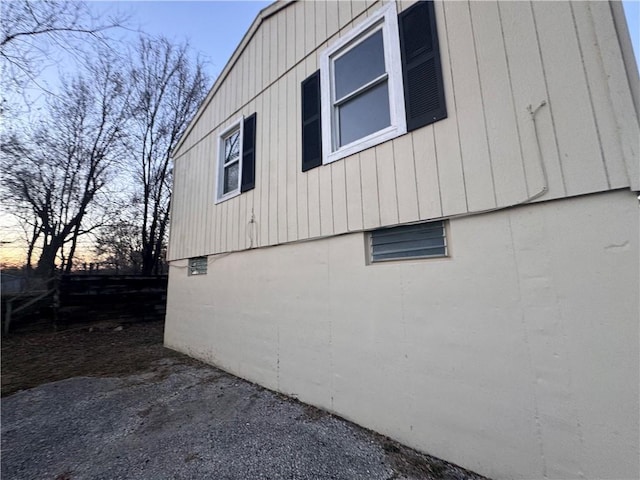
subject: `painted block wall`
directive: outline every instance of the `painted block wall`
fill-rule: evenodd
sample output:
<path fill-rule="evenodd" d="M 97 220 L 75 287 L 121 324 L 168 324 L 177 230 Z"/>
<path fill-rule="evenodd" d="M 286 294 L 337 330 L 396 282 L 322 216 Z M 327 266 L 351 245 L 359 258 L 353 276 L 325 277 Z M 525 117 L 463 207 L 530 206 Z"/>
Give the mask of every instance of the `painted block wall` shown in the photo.
<path fill-rule="evenodd" d="M 626 189 L 507 209 L 493 213 L 453 219 L 447 225 L 450 258 L 367 265 L 364 232 L 253 250 L 210 256 L 207 276 L 187 276 L 187 260 L 171 261 L 165 340 L 167 346 L 203 360 L 239 376 L 320 407 L 416 448 L 497 479 L 638 479 L 639 423 L 639 213 L 637 196 Z"/>

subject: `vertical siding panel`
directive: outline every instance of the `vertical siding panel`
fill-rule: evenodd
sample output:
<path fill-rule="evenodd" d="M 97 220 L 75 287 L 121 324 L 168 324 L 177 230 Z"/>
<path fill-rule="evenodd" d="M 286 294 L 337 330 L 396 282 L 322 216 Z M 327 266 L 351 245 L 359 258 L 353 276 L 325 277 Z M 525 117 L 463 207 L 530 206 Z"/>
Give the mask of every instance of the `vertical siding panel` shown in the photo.
<path fill-rule="evenodd" d="M 305 62 L 298 64 L 295 70 L 295 89 L 294 93 L 295 101 L 295 143 L 296 147 L 295 166 L 297 191 L 297 214 L 298 238 L 302 239 L 310 237 L 309 230 L 308 189 L 308 175 L 301 172 L 301 142 L 302 133 L 301 130 L 301 83 L 306 77 Z"/>
<path fill-rule="evenodd" d="M 189 161 L 188 167 L 187 188 L 189 193 L 188 198 L 188 208 L 187 223 L 190 231 L 188 235 L 187 255 L 191 257 L 195 249 L 196 236 L 193 229 L 195 219 L 196 191 L 194 187 L 194 181 L 197 175 L 197 171 L 194 167 L 195 153 L 192 149 L 188 157 Z"/>
<path fill-rule="evenodd" d="M 382 225 L 390 225 L 398 223 L 398 203 L 397 196 L 393 147 L 391 142 L 387 142 L 375 147 L 375 151 L 378 179 L 378 188 L 380 212 L 380 220 Z"/>
<path fill-rule="evenodd" d="M 296 102 L 299 87 L 296 81 L 297 79 L 295 70 L 290 70 L 285 78 L 286 84 L 286 147 L 285 154 L 287 170 L 287 241 L 298 240 L 298 220 L 297 163 L 297 157 L 296 152 L 297 148 L 297 128 L 298 118 L 296 106 Z"/>
<path fill-rule="evenodd" d="M 260 86 L 260 91 L 264 91 L 270 83 L 270 66 L 272 62 L 270 43 L 270 31 L 268 20 L 262 22 L 261 30 L 262 32 L 261 46 L 262 50 L 262 80 Z"/>
<path fill-rule="evenodd" d="M 262 79 L 263 75 L 262 71 L 263 67 L 263 51 L 262 47 L 263 43 L 262 36 L 263 29 L 261 25 L 256 32 L 252 41 L 254 46 L 253 69 L 253 74 L 254 86 L 253 88 L 254 96 L 258 96 L 261 92 L 263 87 Z"/>
<path fill-rule="evenodd" d="M 417 220 L 419 216 L 417 193 L 415 162 L 413 152 L 412 138 L 411 135 L 405 135 L 393 140 L 393 154 L 395 162 L 398 211 L 399 222 L 404 223 Z"/>
<path fill-rule="evenodd" d="M 304 17 L 305 47 L 305 55 L 307 55 L 315 49 L 315 7 L 314 2 L 303 2 L 305 7 L 304 13 Z"/>
<path fill-rule="evenodd" d="M 256 33 L 248 44 L 245 53 L 247 56 L 247 101 L 249 101 L 255 97 L 256 93 Z"/>
<path fill-rule="evenodd" d="M 192 233 L 194 237 L 194 251 L 201 251 L 201 239 L 203 226 L 202 205 L 202 200 L 203 192 L 201 182 L 202 167 L 201 154 L 201 144 L 198 144 L 194 149 L 195 156 L 194 156 L 192 168 L 194 169 L 195 176 L 194 181 L 191 186 L 195 193 L 194 212 L 194 220 Z"/>
<path fill-rule="evenodd" d="M 180 218 L 180 224 L 178 228 L 178 235 L 179 247 L 176 253 L 179 258 L 184 258 L 186 254 L 188 216 L 187 205 L 187 194 L 188 190 L 187 185 L 187 177 L 188 173 L 186 168 L 187 164 L 187 154 L 180 158 L 180 186 L 179 184 L 180 192 L 180 209 L 177 214 Z"/>
<path fill-rule="evenodd" d="M 326 28 L 327 38 L 330 38 L 338 32 L 339 26 L 338 10 L 340 2 L 334 0 L 330 0 L 326 2 Z"/>
<path fill-rule="evenodd" d="M 333 218 L 333 212 L 332 181 L 331 166 L 322 166 L 313 170 L 319 171 L 319 181 L 320 213 L 320 234 L 324 236 L 333 234 L 334 229 Z"/>
<path fill-rule="evenodd" d="M 264 189 L 263 179 L 267 156 L 265 145 L 265 129 L 268 122 L 265 109 L 263 107 L 264 103 L 264 94 L 259 94 L 255 101 L 255 110 L 257 114 L 256 129 L 256 141 L 255 188 L 253 191 L 253 201 L 252 208 L 255 224 L 253 228 L 254 242 L 253 246 L 260 246 L 263 238 L 261 234 L 262 220 L 262 196 Z"/>
<path fill-rule="evenodd" d="M 270 153 L 270 143 L 272 130 L 271 126 L 271 89 L 263 92 L 262 96 L 263 102 L 262 115 L 263 121 L 261 122 L 262 126 L 262 154 L 261 185 L 260 246 L 269 245 L 269 196 L 271 160 Z"/>
<path fill-rule="evenodd" d="M 269 84 L 276 80 L 281 71 L 279 68 L 280 62 L 279 58 L 280 54 L 278 40 L 280 34 L 278 26 L 278 19 L 281 15 L 277 15 L 270 17 L 267 21 L 269 25 L 270 39 L 268 43 L 270 55 L 270 61 L 269 63 L 270 67 Z"/>
<path fill-rule="evenodd" d="M 346 232 L 348 229 L 346 197 L 345 161 L 340 161 L 338 162 L 334 162 L 330 165 L 331 173 L 332 196 L 333 216 L 333 229 L 335 234 Z"/>
<path fill-rule="evenodd" d="M 583 100 L 589 97 L 574 29 L 568 31 L 565 27 L 572 24 L 570 5 L 564 2 L 539 4 L 533 2 L 533 8 L 549 91 L 551 109 L 554 120 L 567 193 L 573 195 L 607 189 L 607 180 L 600 149 L 597 140 L 597 133 L 589 103 Z"/>
<path fill-rule="evenodd" d="M 296 11 L 295 4 L 288 6 L 285 10 L 284 14 L 286 17 L 286 69 L 289 70 L 296 64 L 296 54 L 295 50 L 297 39 L 296 30 L 295 9 Z"/>
<path fill-rule="evenodd" d="M 523 2 L 499 2 L 498 7 L 502 25 L 502 31 L 506 49 L 515 113 L 519 127 L 521 138 L 527 184 L 530 195 L 538 193 L 544 185 L 543 171 L 541 167 L 533 122 L 527 108 L 530 104 L 534 109 L 544 100 L 549 100 L 545 84 L 544 74 L 538 47 L 534 22 L 530 4 Z M 548 175 L 548 193 L 542 198 L 565 196 L 564 184 L 549 105 L 539 110 L 535 118 L 538 126 L 541 152 Z"/>
<path fill-rule="evenodd" d="M 250 58 L 251 56 L 250 47 L 250 43 L 246 45 L 244 50 L 241 56 L 242 72 L 242 87 L 240 101 L 240 106 L 245 106 L 251 97 L 250 86 L 249 88 L 250 83 L 249 76 L 250 78 L 251 62 Z"/>
<path fill-rule="evenodd" d="M 442 216 L 442 207 L 440 199 L 440 191 L 438 167 L 438 157 L 437 159 L 434 137 L 434 125 L 413 132 L 412 138 L 412 143 L 416 174 L 416 178 L 419 218 L 424 219 L 438 218 Z"/>
<path fill-rule="evenodd" d="M 286 71 L 287 63 L 287 42 L 293 40 L 287 37 L 288 31 L 286 20 L 286 13 L 287 7 L 276 14 L 275 18 L 277 18 L 277 29 L 278 33 L 277 44 L 278 53 L 277 72 L 273 79 L 276 79 Z"/>
<path fill-rule="evenodd" d="M 380 210 L 378 190 L 378 177 L 375 152 L 375 149 L 368 149 L 360 153 L 360 166 L 362 197 L 362 203 L 363 225 L 366 230 L 380 226 Z"/>
<path fill-rule="evenodd" d="M 458 113 L 456 109 L 455 96 L 451 74 L 451 65 L 449 47 L 450 37 L 458 33 L 453 31 L 449 33 L 448 18 L 446 14 L 444 5 L 440 2 L 436 2 L 435 5 L 437 25 L 439 37 L 443 79 L 448 114 L 448 118 L 434 124 L 436 153 L 438 159 L 439 177 L 443 215 L 447 216 L 467 211 L 465 180 L 462 168 L 462 163 L 457 122 Z"/>
<path fill-rule="evenodd" d="M 244 103 L 243 96 L 244 98 L 244 56 L 241 56 L 238 60 L 234 68 L 237 70 L 235 78 L 236 86 L 235 101 L 236 101 L 235 105 L 233 109 L 234 113 L 234 116 L 236 116 L 240 113 Z"/>
<path fill-rule="evenodd" d="M 204 204 L 203 200 L 204 194 L 204 187 L 202 179 L 203 172 L 202 163 L 202 142 L 196 148 L 196 162 L 195 166 L 196 176 L 195 182 L 191 187 L 196 191 L 195 214 L 194 231 L 196 239 L 196 251 L 200 252 L 202 251 L 203 243 L 202 239 L 204 236 Z"/>
<path fill-rule="evenodd" d="M 199 252 L 203 253 L 208 251 L 207 244 L 207 236 L 208 208 L 209 204 L 208 199 L 208 186 L 207 182 L 208 174 L 206 148 L 206 142 L 200 142 L 199 155 L 199 166 L 200 168 L 198 180 L 198 189 L 200 208 L 199 217 L 198 221 L 200 226 L 199 237 Z"/>
<path fill-rule="evenodd" d="M 203 144 L 205 151 L 206 179 L 206 184 L 203 194 L 205 198 L 206 211 L 205 234 L 205 241 L 206 251 L 209 253 L 213 251 L 214 242 L 212 233 L 214 229 L 213 222 L 214 219 L 213 214 L 215 207 L 214 201 L 215 197 L 215 169 L 216 163 L 213 157 L 213 135 L 209 135 L 203 139 Z"/>
<path fill-rule="evenodd" d="M 323 44 L 327 41 L 327 10 L 325 2 L 314 2 L 315 6 L 315 29 L 316 27 L 315 45 L 319 46 Z"/>
<path fill-rule="evenodd" d="M 306 34 L 305 25 L 306 27 L 305 18 L 305 13 L 307 8 L 305 5 L 306 2 L 295 2 L 291 8 L 293 8 L 295 13 L 295 21 L 296 25 L 295 29 L 296 33 L 295 46 L 295 59 L 296 63 L 301 61 L 305 55 L 305 44 Z"/>
<path fill-rule="evenodd" d="M 235 249 L 240 250 L 245 248 L 245 244 L 244 239 L 246 230 L 247 220 L 247 208 L 248 192 L 244 192 L 239 196 L 238 209 L 238 228 L 236 233 L 235 244 Z"/>
<path fill-rule="evenodd" d="M 234 68 L 232 68 L 224 82 L 228 85 L 227 92 L 227 109 L 226 116 L 227 120 L 233 119 L 233 115 L 237 105 L 236 98 L 237 83 L 236 79 L 237 75 L 237 70 Z"/>
<path fill-rule="evenodd" d="M 241 100 L 242 92 L 242 63 L 239 59 L 235 64 L 232 69 L 232 74 L 231 81 L 233 86 L 232 87 L 233 95 L 232 93 L 233 104 L 231 110 L 231 116 L 235 118 L 239 109 L 241 108 L 242 104 Z"/>
<path fill-rule="evenodd" d="M 605 162 L 611 188 L 620 188 L 629 184 L 624 161 L 621 138 L 615 117 L 614 106 L 607 82 L 607 74 L 603 63 L 602 50 L 599 39 L 596 33 L 595 20 L 599 23 L 612 24 L 609 5 L 605 5 L 605 10 L 589 3 L 577 2 L 572 5 L 580 44 L 590 90 L 591 100 L 593 104 L 595 121 L 598 127 Z M 616 40 L 615 31 L 610 31 L 613 35 L 606 44 Z M 638 134 L 636 130 L 635 140 L 637 145 Z M 594 9 L 598 15 L 594 18 L 593 14 Z M 628 105 L 632 105 L 630 96 Z M 591 48 L 595 44 L 598 48 Z M 624 75 L 624 71 L 618 73 Z"/>
<path fill-rule="evenodd" d="M 227 94 L 228 86 L 226 82 L 223 82 L 218 90 L 217 95 L 219 99 L 218 105 L 219 111 L 219 121 L 215 123 L 216 126 L 224 123 L 227 117 L 228 105 L 228 96 Z"/>
<path fill-rule="evenodd" d="M 459 131 L 459 138 L 469 211 L 477 211 L 495 207 L 495 198 L 492 169 L 487 138 L 482 95 L 479 78 L 469 7 L 468 2 L 452 2 L 445 5 L 447 24 L 449 31 L 449 49 L 457 119 Z"/>
<path fill-rule="evenodd" d="M 343 28 L 352 21 L 351 10 L 351 2 L 348 0 L 344 0 L 342 1 L 338 1 L 338 13 L 339 29 Z"/>
<path fill-rule="evenodd" d="M 344 159 L 345 169 L 345 173 L 347 212 L 348 230 L 353 231 L 361 230 L 363 227 L 363 208 L 360 169 L 360 154 L 355 154 Z"/>
<path fill-rule="evenodd" d="M 278 171 L 279 165 L 278 156 L 279 128 L 278 122 L 279 118 L 278 92 L 280 88 L 279 82 L 270 87 L 268 91 L 271 106 L 268 114 L 271 125 L 270 130 L 269 169 L 268 189 L 269 193 L 269 229 L 268 240 L 269 244 L 274 244 L 278 242 L 279 226 L 278 183 Z"/>
<path fill-rule="evenodd" d="M 184 245 L 185 241 L 184 235 L 185 205 L 185 199 L 186 191 L 184 179 L 185 173 L 183 166 L 185 156 L 183 155 L 174 160 L 174 189 L 171 201 L 175 202 L 172 208 L 173 217 L 171 223 L 170 239 L 172 244 L 172 253 L 171 258 L 183 258 Z"/>
<path fill-rule="evenodd" d="M 235 246 L 234 244 L 237 237 L 238 223 L 238 207 L 239 197 L 236 197 L 227 201 L 228 207 L 228 214 L 226 224 L 227 251 L 231 251 L 234 250 Z"/>
<path fill-rule="evenodd" d="M 287 110 L 286 106 L 287 92 L 287 80 L 285 75 L 278 82 L 278 106 L 277 110 L 278 114 L 278 145 L 276 154 L 274 158 L 277 163 L 278 178 L 277 182 L 278 210 L 278 243 L 287 242 L 288 230 L 288 213 L 290 206 L 287 200 L 288 190 L 287 173 L 287 123 Z"/>
<path fill-rule="evenodd" d="M 190 250 L 190 244 L 191 240 L 187 233 L 190 220 L 190 203 L 192 191 L 189 187 L 189 183 L 191 175 L 191 170 L 188 166 L 188 160 L 193 153 L 189 152 L 182 157 L 183 165 L 184 189 L 183 202 L 184 206 L 183 213 L 183 221 L 185 236 L 182 249 L 182 255 L 187 257 Z"/>
<path fill-rule="evenodd" d="M 189 187 L 194 191 L 193 201 L 192 220 L 191 224 L 192 228 L 191 232 L 193 237 L 192 256 L 197 254 L 200 250 L 201 240 L 202 218 L 201 213 L 202 202 L 201 175 L 201 144 L 198 144 L 193 150 L 194 154 L 192 158 L 191 167 L 194 175 L 193 176 L 192 181 Z"/>
<path fill-rule="evenodd" d="M 229 214 L 230 202 L 226 201 L 218 205 L 222 206 L 221 207 L 221 219 L 222 217 L 221 226 L 221 252 L 228 252 L 228 247 L 229 227 L 228 229 L 229 221 Z"/>
<path fill-rule="evenodd" d="M 594 2 L 589 5 L 591 10 L 604 68 L 607 73 L 607 78 L 609 90 L 609 98 L 614 111 L 617 129 L 624 156 L 625 167 L 631 187 L 635 190 L 640 189 L 639 153 L 640 147 L 638 140 L 640 136 L 640 128 L 638 115 L 635 110 L 634 101 L 631 94 L 624 61 L 621 55 L 621 49 L 613 19 L 613 12 L 623 8 L 620 4 L 606 2 L 598 3 Z M 637 80 L 637 72 L 633 72 L 633 77 Z"/>
<path fill-rule="evenodd" d="M 213 236 L 214 242 L 214 252 L 218 254 L 221 250 L 221 238 L 222 212 L 222 208 L 221 204 L 215 204 L 213 208 L 214 212 L 213 224 L 214 226 L 214 232 Z M 214 161 L 214 165 L 217 165 L 217 150 L 218 148 L 216 140 L 215 146 L 216 156 Z M 216 168 L 215 179 L 217 184 L 217 166 Z"/>
<path fill-rule="evenodd" d="M 255 246 L 255 232 L 254 225 L 250 222 L 253 217 L 256 187 L 245 193 L 246 197 L 245 218 L 245 225 L 244 240 L 241 232 L 240 243 L 241 247 L 248 248 Z M 255 180 L 257 185 L 257 176 L 258 164 L 261 162 L 259 146 L 258 133 L 257 128 L 256 129 L 255 157 Z M 247 115 L 250 115 L 257 111 L 256 101 L 254 100 L 249 102 L 247 110 Z"/>
<path fill-rule="evenodd" d="M 185 173 L 183 166 L 184 164 L 184 155 L 174 162 L 174 193 L 180 193 L 171 197 L 176 201 L 172 208 L 173 216 L 171 226 L 172 230 L 170 234 L 171 246 L 171 258 L 182 258 L 183 256 L 185 238 L 184 237 L 185 230 L 184 226 L 185 214 L 185 196 L 186 192 L 184 179 Z"/>
<path fill-rule="evenodd" d="M 514 109 L 506 62 L 506 54 L 502 37 L 500 20 L 497 8 L 497 2 L 470 3 L 482 92 L 483 107 L 485 115 L 496 197 L 498 205 L 507 205 L 519 202 L 528 197 L 523 161 L 520 149 L 520 137 Z"/>
<path fill-rule="evenodd" d="M 171 215 L 169 233 L 169 239 L 167 256 L 169 260 L 180 258 L 178 246 L 182 245 L 181 233 L 182 227 L 182 214 L 181 210 L 183 202 L 181 196 L 185 190 L 182 187 L 182 178 L 181 163 L 179 159 L 174 157 L 173 162 L 173 179 L 172 186 L 171 209 Z"/>

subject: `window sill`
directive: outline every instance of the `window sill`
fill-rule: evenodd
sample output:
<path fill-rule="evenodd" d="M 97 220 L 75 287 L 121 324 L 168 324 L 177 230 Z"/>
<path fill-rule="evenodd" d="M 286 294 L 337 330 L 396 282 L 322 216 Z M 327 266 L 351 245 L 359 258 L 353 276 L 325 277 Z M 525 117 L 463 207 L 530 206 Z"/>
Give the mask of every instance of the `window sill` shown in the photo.
<path fill-rule="evenodd" d="M 398 126 L 391 126 L 386 128 L 345 146 L 336 151 L 326 155 L 322 164 L 328 164 L 380 144 L 393 139 L 406 133 L 406 127 Z"/>
<path fill-rule="evenodd" d="M 240 196 L 241 192 L 239 188 L 236 190 L 228 193 L 219 198 L 217 198 L 214 202 L 216 205 L 224 202 L 235 197 Z"/>

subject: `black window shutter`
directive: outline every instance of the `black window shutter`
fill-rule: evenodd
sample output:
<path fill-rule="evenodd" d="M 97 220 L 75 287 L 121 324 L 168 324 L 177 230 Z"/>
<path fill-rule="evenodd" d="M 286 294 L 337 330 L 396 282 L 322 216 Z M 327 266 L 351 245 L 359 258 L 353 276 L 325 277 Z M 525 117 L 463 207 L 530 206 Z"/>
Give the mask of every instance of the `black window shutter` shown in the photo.
<path fill-rule="evenodd" d="M 256 132 L 256 113 L 254 113 L 250 116 L 245 118 L 243 128 L 243 144 L 242 165 L 241 188 L 241 193 L 252 189 L 255 187 L 255 154 Z"/>
<path fill-rule="evenodd" d="M 304 172 L 316 167 L 322 165 L 322 146 L 321 123 L 320 84 L 320 71 L 318 70 L 302 82 L 301 86 L 302 92 L 302 171 Z"/>
<path fill-rule="evenodd" d="M 436 27 L 434 7 L 432 0 L 419 2 L 399 14 L 399 26 L 407 124 L 407 130 L 411 131 L 447 117 L 442 76 L 442 71 Z"/>

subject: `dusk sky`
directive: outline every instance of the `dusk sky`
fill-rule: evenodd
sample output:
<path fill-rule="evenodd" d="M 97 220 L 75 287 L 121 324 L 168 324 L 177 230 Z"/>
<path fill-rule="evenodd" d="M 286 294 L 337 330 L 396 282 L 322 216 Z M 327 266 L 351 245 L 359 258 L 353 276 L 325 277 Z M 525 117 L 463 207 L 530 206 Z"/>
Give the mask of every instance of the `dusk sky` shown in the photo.
<path fill-rule="evenodd" d="M 138 29 L 152 35 L 164 35 L 169 39 L 177 42 L 188 40 L 192 48 L 208 62 L 207 69 L 213 80 L 221 71 L 260 10 L 272 3 L 268 1 L 165 1 L 144 1 L 96 2 L 97 10 L 121 11 L 130 15 L 129 25 L 133 30 Z"/>
<path fill-rule="evenodd" d="M 174 41 L 189 39 L 191 46 L 210 62 L 209 72 L 214 78 L 222 69 L 260 10 L 269 5 L 272 1 L 247 1 L 243 0 L 227 1 L 164 1 L 152 0 L 146 1 L 96 2 L 97 7 L 111 9 L 116 7 L 131 14 L 131 26 L 152 34 L 163 34 Z M 640 65 L 640 0 L 623 1 L 635 52 L 636 62 Z"/>

